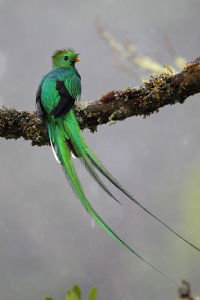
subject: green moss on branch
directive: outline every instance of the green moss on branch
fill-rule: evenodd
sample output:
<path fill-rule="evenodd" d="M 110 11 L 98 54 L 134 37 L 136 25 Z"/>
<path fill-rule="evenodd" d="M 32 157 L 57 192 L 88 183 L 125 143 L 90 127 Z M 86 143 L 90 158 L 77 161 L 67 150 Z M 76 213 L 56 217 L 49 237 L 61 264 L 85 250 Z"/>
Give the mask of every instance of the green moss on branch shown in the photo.
<path fill-rule="evenodd" d="M 183 103 L 190 96 L 200 92 L 200 58 L 197 58 L 196 60 L 188 64 L 181 73 L 174 75 L 170 72 L 152 76 L 140 87 L 132 88 L 127 88 L 122 91 L 112 91 L 103 96 L 99 100 L 92 102 L 84 102 L 78 104 L 74 107 L 81 129 L 88 128 L 93 132 L 97 130 L 97 126 L 106 123 L 112 124 L 117 121 L 126 119 L 127 117 L 136 116 L 141 116 L 145 117 L 155 112 L 158 112 L 160 108 L 166 105 L 178 103 Z M 38 119 L 35 112 L 19 111 L 13 108 L 8 108 L 4 106 L 0 108 L 0 136 L 9 139 L 16 139 L 22 137 L 26 140 L 31 140 L 32 145 L 39 145 L 37 146 L 49 145 L 48 134 L 44 122 Z"/>

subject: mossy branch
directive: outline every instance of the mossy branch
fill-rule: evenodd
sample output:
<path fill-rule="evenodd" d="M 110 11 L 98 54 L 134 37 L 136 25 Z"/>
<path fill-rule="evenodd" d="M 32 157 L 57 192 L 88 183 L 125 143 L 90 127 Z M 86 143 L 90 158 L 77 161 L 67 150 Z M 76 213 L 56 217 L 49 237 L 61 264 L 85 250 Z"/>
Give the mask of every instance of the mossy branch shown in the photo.
<path fill-rule="evenodd" d="M 151 76 L 149 80 L 145 81 L 143 86 L 134 88 L 127 88 L 122 91 L 112 91 L 103 96 L 99 100 L 92 102 L 87 102 L 79 103 L 74 107 L 76 115 L 80 124 L 81 129 L 88 128 L 93 132 L 96 131 L 98 125 L 109 123 L 110 124 L 117 122 L 115 121 L 123 120 L 131 116 L 141 116 L 145 117 L 155 112 L 158 112 L 159 108 L 169 104 L 182 103 L 190 96 L 200 92 L 200 57 L 186 66 L 182 72 L 175 75 L 174 76 L 168 67 L 167 73 Z M 38 119 L 35 112 L 19 111 L 15 109 L 4 106 L 0 108 L 0 136 L 9 139 L 16 139 L 22 137 L 26 140 L 31 140 L 33 145 L 49 145 L 49 141 L 47 131 L 44 122 Z"/>

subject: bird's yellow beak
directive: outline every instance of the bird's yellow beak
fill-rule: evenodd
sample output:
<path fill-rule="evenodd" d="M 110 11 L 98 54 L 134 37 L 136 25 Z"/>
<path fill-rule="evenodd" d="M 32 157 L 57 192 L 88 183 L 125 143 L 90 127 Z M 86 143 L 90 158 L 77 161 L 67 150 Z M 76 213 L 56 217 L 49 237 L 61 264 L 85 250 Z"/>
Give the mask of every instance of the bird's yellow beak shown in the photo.
<path fill-rule="evenodd" d="M 75 62 L 76 60 L 76 62 L 80 61 L 80 58 L 76 58 Z"/>

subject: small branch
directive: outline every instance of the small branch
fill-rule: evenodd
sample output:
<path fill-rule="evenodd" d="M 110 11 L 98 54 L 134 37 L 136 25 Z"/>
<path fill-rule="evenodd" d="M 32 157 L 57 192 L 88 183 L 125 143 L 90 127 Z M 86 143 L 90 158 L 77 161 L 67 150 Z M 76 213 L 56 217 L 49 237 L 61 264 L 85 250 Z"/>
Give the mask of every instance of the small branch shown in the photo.
<path fill-rule="evenodd" d="M 187 65 L 182 72 L 173 76 L 170 72 L 168 74 L 164 73 L 160 75 L 151 76 L 149 80 L 144 82 L 144 86 L 133 88 L 127 88 L 123 91 L 112 91 L 103 96 L 99 100 L 92 102 L 87 102 L 79 103 L 74 107 L 81 129 L 88 128 L 93 132 L 96 131 L 98 125 L 109 123 L 110 124 L 117 122 L 115 121 L 123 120 L 131 116 L 141 116 L 145 117 L 150 115 L 151 113 L 158 112 L 159 108 L 169 104 L 182 103 L 190 96 L 200 92 L 200 58 L 197 58 L 195 61 Z M 49 145 L 49 141 L 47 131 L 44 122 L 38 119 L 35 112 L 19 111 L 15 109 L 3 107 L 0 108 L 0 136 L 9 139 L 16 139 L 22 137 L 26 140 L 31 140 L 33 145 Z"/>
<path fill-rule="evenodd" d="M 128 39 L 126 38 L 124 43 L 118 42 L 112 34 L 104 30 L 101 24 L 99 16 L 97 16 L 95 20 L 95 26 L 97 31 L 99 35 L 106 43 L 112 50 L 114 54 L 118 54 L 119 58 L 122 58 L 123 62 L 126 61 L 133 67 L 138 67 L 142 69 L 150 71 L 152 73 L 159 73 L 159 74 L 163 73 L 163 65 L 156 60 L 152 58 L 148 55 L 144 55 L 137 53 L 135 45 Z M 167 47 L 173 58 L 173 62 L 178 69 L 177 71 L 173 66 L 172 69 L 174 73 L 178 73 L 178 71 L 183 69 L 187 63 L 184 58 L 176 54 L 169 39 L 166 35 L 165 39 L 165 43 Z M 122 64 L 117 63 L 117 66 L 127 72 L 127 67 Z M 130 71 L 128 67 L 128 72 L 130 75 Z"/>
<path fill-rule="evenodd" d="M 191 290 L 190 284 L 185 280 L 183 280 L 181 281 L 182 285 L 178 288 L 178 294 L 179 300 L 200 300 L 200 298 L 195 296 L 195 297 L 192 295 Z"/>

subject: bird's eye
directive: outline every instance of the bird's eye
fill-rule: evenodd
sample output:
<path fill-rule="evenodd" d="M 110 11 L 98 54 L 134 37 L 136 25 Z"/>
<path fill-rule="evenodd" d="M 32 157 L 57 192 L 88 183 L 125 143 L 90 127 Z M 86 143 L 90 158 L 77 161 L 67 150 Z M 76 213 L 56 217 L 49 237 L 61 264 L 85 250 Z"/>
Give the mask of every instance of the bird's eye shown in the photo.
<path fill-rule="evenodd" d="M 64 60 L 68 60 L 68 56 L 66 56 L 65 55 Z"/>

